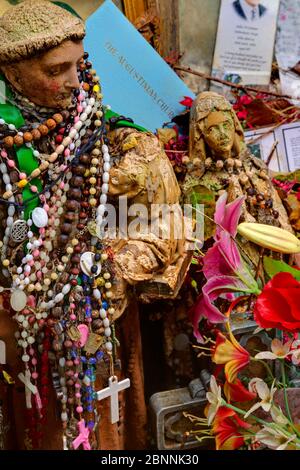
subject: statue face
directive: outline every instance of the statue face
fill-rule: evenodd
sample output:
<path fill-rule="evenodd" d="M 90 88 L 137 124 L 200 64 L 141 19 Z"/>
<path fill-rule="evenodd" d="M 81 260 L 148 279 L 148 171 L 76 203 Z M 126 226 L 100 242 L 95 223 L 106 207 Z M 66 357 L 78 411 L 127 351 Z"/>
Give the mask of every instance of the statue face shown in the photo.
<path fill-rule="evenodd" d="M 39 56 L 19 62 L 2 69 L 9 82 L 13 85 L 16 90 L 35 104 L 42 106 L 60 109 L 66 108 L 71 104 L 72 94 L 75 88 L 79 88 L 78 71 L 78 66 L 83 56 L 84 52 L 82 41 L 76 41 L 67 40 L 57 47 L 50 50 Z"/>
<path fill-rule="evenodd" d="M 235 128 L 233 119 L 230 113 L 226 112 L 212 112 L 206 120 L 204 129 L 203 133 L 205 141 L 209 147 L 213 150 L 215 154 L 220 155 L 230 152 L 232 148 L 234 143 L 235 133 Z"/>

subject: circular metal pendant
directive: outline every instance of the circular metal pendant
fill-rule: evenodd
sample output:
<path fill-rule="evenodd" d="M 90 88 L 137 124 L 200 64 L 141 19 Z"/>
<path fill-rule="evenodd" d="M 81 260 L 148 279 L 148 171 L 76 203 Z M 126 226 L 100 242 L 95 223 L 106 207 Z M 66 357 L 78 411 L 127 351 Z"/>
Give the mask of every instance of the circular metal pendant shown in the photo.
<path fill-rule="evenodd" d="M 96 264 L 97 268 L 97 272 L 96 273 L 92 273 L 91 269 L 93 265 L 95 265 L 94 257 L 95 257 L 94 253 L 92 252 L 86 252 L 81 255 L 80 262 L 80 266 L 83 273 L 90 277 L 93 276 L 97 277 L 100 274 L 101 270 L 101 264 L 99 263 Z"/>
<path fill-rule="evenodd" d="M 10 236 L 13 241 L 17 243 L 21 243 L 27 239 L 28 228 L 27 224 L 25 220 L 18 220 L 13 223 Z"/>
<path fill-rule="evenodd" d="M 21 311 L 26 307 L 27 303 L 27 297 L 25 293 L 21 290 L 19 289 L 15 289 L 17 290 L 14 290 L 10 298 L 10 303 L 13 310 L 17 312 Z"/>

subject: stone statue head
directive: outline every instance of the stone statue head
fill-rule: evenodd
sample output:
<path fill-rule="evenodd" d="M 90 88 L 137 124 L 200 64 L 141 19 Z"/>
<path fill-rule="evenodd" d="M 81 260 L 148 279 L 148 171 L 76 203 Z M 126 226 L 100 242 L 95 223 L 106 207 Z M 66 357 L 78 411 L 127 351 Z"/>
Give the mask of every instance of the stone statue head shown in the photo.
<path fill-rule="evenodd" d="M 243 130 L 239 121 L 230 103 L 222 96 L 216 93 L 210 92 L 203 92 L 196 98 L 191 111 L 190 134 L 190 156 L 193 161 L 197 158 L 204 162 L 206 158 L 211 157 L 215 160 L 223 160 L 229 157 L 239 156 L 240 151 L 245 147 Z"/>
<path fill-rule="evenodd" d="M 17 92 L 36 104 L 42 106 L 59 109 L 70 106 L 73 90 L 79 87 L 78 75 L 77 70 L 84 53 L 82 40 L 85 35 L 84 23 L 79 18 L 62 8 L 46 0 L 26 0 L 18 5 L 7 10 L 0 20 L 0 57 L 1 71 L 7 80 Z"/>

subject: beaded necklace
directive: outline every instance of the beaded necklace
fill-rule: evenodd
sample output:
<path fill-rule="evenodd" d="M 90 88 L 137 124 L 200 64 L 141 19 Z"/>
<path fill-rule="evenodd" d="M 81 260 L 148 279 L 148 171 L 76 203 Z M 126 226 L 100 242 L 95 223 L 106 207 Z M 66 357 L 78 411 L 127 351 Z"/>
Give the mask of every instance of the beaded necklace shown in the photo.
<path fill-rule="evenodd" d="M 41 429 L 45 421 L 48 400 L 50 368 L 57 397 L 61 404 L 61 418 L 64 431 L 64 448 L 75 448 L 82 444 L 85 449 L 90 448 L 90 444 L 97 421 L 95 382 L 95 368 L 99 361 L 107 360 L 111 365 L 115 339 L 111 325 L 114 309 L 111 305 L 113 274 L 113 260 L 110 249 L 98 238 L 87 230 L 89 220 L 101 225 L 105 212 L 109 181 L 110 157 L 104 136 L 103 112 L 99 82 L 86 53 L 85 60 L 80 65 L 80 90 L 75 93 L 75 108 L 70 112 L 55 113 L 33 128 L 27 125 L 21 130 L 1 117 L 0 124 L 0 170 L 5 189 L 2 200 L 7 206 L 6 230 L 0 246 L 1 250 L 2 274 L 6 277 L 8 287 L 1 287 L 0 292 L 7 291 L 10 305 L 19 327 L 16 337 L 25 371 L 18 376 L 25 386 L 27 414 L 27 447 L 38 448 L 42 436 Z M 17 149 L 24 146 L 31 151 L 36 163 L 27 173 L 19 168 L 16 159 Z M 51 151 L 47 154 L 36 149 L 47 139 Z M 91 437 L 82 441 L 82 435 Z M 44 189 L 40 178 L 44 178 Z"/>

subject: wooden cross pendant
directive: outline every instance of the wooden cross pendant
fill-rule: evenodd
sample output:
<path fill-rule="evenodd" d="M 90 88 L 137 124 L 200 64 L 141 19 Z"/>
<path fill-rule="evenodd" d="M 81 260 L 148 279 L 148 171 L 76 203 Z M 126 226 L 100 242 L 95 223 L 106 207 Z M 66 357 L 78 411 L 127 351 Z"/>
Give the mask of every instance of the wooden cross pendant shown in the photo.
<path fill-rule="evenodd" d="M 130 387 L 130 379 L 125 379 L 120 382 L 118 382 L 117 376 L 113 376 L 109 378 L 109 386 L 102 390 L 97 392 L 97 400 L 101 400 L 105 398 L 110 397 L 111 407 L 111 423 L 113 424 L 119 421 L 119 412 L 118 393 L 121 391 L 126 389 Z"/>

